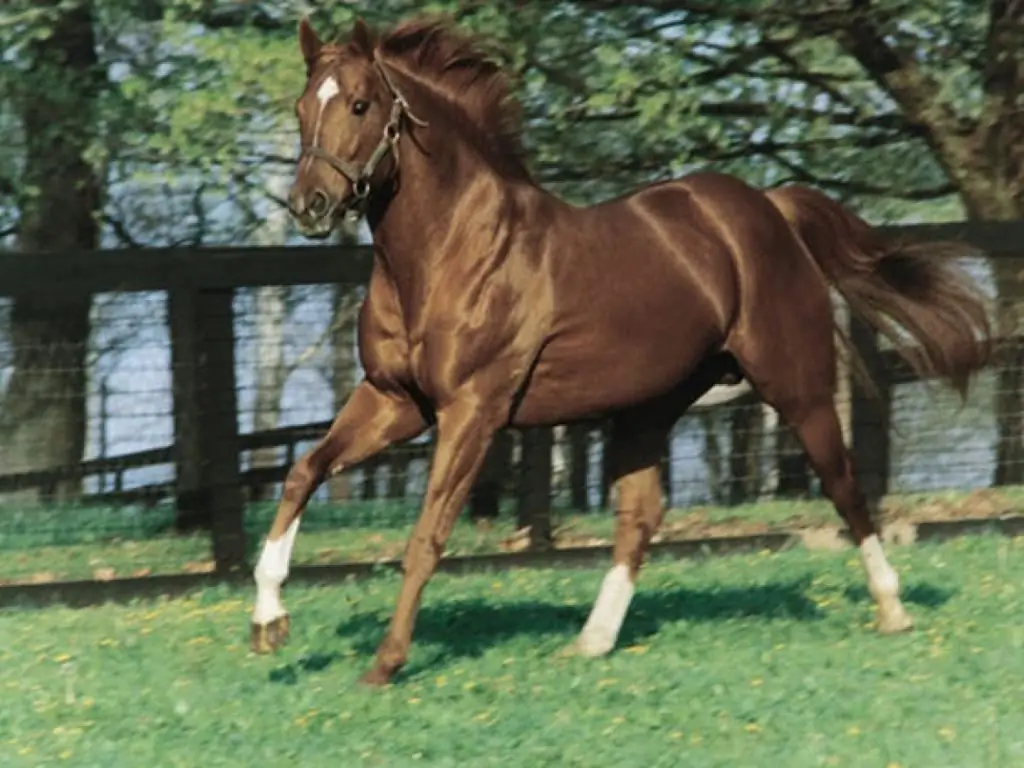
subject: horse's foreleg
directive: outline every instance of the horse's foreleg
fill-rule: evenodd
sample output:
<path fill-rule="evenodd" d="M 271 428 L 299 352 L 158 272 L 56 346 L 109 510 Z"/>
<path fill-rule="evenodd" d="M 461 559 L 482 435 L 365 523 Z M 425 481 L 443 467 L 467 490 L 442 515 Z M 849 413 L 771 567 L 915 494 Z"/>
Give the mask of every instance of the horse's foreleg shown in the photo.
<path fill-rule="evenodd" d="M 383 392 L 364 380 L 354 391 L 323 439 L 294 463 L 287 476 L 281 500 L 254 572 L 257 589 L 251 629 L 251 647 L 258 653 L 270 652 L 286 641 L 289 628 L 289 616 L 281 600 L 280 587 L 288 575 L 293 546 L 302 512 L 312 494 L 326 478 L 371 457 L 393 443 L 414 437 L 425 429 L 426 424 L 416 404 L 403 396 Z"/>
<path fill-rule="evenodd" d="M 377 651 L 375 665 L 362 678 L 363 684 L 384 685 L 406 663 L 416 618 L 423 591 L 441 557 L 455 521 L 464 504 L 500 421 L 496 418 L 489 418 L 483 404 L 474 400 L 467 402 L 457 401 L 438 413 L 436 446 L 421 513 L 407 546 L 403 561 L 403 577 L 396 605 L 388 630 Z"/>

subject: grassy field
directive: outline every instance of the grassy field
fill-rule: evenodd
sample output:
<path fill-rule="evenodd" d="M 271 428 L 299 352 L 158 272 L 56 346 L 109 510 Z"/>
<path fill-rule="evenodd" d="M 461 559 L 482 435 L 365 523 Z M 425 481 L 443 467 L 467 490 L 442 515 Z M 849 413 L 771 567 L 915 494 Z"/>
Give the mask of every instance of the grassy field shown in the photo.
<path fill-rule="evenodd" d="M 210 571 L 213 567 L 208 536 L 202 535 L 181 537 L 166 534 L 174 518 L 171 509 L 86 509 L 70 507 L 14 510 L 0 508 L 0 584 L 14 582 L 41 583 L 67 579 L 107 579 L 163 573 Z M 296 544 L 295 561 L 306 565 L 400 558 L 417 509 L 413 504 L 381 501 L 351 503 L 339 506 L 313 505 L 306 515 Z M 832 506 L 821 499 L 805 501 L 776 501 L 725 508 L 707 507 L 670 511 L 659 535 L 660 539 L 691 538 L 758 533 L 840 524 Z M 1024 511 L 1024 487 L 892 496 L 884 502 L 883 521 L 953 519 L 967 517 L 991 517 Z M 463 517 L 457 524 L 447 550 L 448 556 L 515 550 L 526 542 L 517 534 L 509 516 L 485 528 L 476 527 Z M 613 535 L 614 517 L 605 511 L 586 514 L 555 514 L 555 547 L 566 547 L 608 543 Z M 250 511 L 246 525 L 255 551 L 269 526 L 274 506 L 265 504 Z"/>
<path fill-rule="evenodd" d="M 655 563 L 646 570 L 618 651 L 599 662 L 558 656 L 584 620 L 602 574 L 596 571 L 525 571 L 468 577 L 438 576 L 427 592 L 410 665 L 393 686 L 373 692 L 357 687 L 390 611 L 397 584 L 393 575 L 332 587 L 285 589 L 294 620 L 292 643 L 276 657 L 254 657 L 245 648 L 250 594 L 222 587 L 179 599 L 86 609 L 22 609 L 0 612 L 0 752 L 4 766 L 250 766 L 274 764 L 312 766 L 750 766 L 995 767 L 1024 765 L 1024 538 L 970 537 L 939 545 L 893 548 L 892 559 L 904 577 L 906 600 L 918 623 L 916 632 L 884 639 L 868 628 L 873 616 L 858 562 L 849 552 L 764 554 L 695 562 Z"/>

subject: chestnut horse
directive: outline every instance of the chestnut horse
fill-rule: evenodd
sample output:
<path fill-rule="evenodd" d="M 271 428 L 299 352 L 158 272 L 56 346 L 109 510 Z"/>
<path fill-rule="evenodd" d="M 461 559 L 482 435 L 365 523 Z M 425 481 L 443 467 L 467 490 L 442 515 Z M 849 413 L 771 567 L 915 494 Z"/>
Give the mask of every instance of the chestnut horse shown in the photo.
<path fill-rule="evenodd" d="M 417 18 L 376 36 L 359 20 L 346 43 L 324 43 L 304 18 L 297 33 L 308 79 L 296 106 L 302 149 L 288 205 L 304 236 L 325 237 L 348 215 L 365 215 L 373 235 L 374 263 L 358 328 L 364 376 L 320 443 L 295 463 L 254 573 L 257 591 L 251 638 L 255 651 L 268 652 L 284 642 L 290 622 L 280 596 L 304 505 L 323 480 L 435 425 L 436 444 L 421 512 L 406 548 L 397 605 L 364 683 L 385 684 L 406 662 L 421 599 L 496 430 L 608 416 L 612 426 L 609 446 L 617 509 L 613 562 L 574 649 L 596 657 L 612 650 L 629 606 L 644 553 L 664 514 L 658 462 L 669 431 L 685 410 L 720 381 L 741 376 L 798 436 L 823 487 L 858 544 L 881 632 L 903 631 L 913 624 L 900 601 L 898 576 L 887 560 L 847 451 L 835 408 L 837 336 L 830 286 L 843 296 L 857 317 L 893 337 L 912 366 L 962 389 L 987 356 L 989 331 L 983 299 L 966 277 L 916 247 L 883 242 L 867 224 L 822 194 L 802 186 L 760 191 L 729 175 L 701 171 L 592 206 L 574 207 L 537 186 L 526 168 L 515 102 L 505 75 L 474 40 L 443 19 Z"/>

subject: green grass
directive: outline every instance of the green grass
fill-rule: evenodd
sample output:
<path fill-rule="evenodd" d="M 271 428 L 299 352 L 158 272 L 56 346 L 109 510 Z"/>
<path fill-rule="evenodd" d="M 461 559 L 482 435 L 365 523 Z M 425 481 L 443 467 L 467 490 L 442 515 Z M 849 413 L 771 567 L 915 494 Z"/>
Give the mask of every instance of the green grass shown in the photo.
<path fill-rule="evenodd" d="M 175 536 L 166 534 L 174 519 L 169 507 L 149 510 L 60 507 L 0 509 L 0 582 L 103 578 L 208 570 L 213 569 L 208 536 Z M 314 504 L 304 518 L 295 553 L 296 563 L 327 564 L 401 557 L 417 509 L 413 504 L 383 500 L 351 502 L 343 505 Z M 666 538 L 696 538 L 838 524 L 838 518 L 829 503 L 820 499 L 804 501 L 774 501 L 730 507 L 704 507 L 669 511 L 660 534 Z M 932 519 L 945 517 L 988 516 L 1016 512 L 1024 508 L 1024 490 L 1018 486 L 968 492 L 957 491 L 891 496 L 885 503 L 884 518 Z M 514 550 L 515 527 L 509 514 L 485 530 L 477 527 L 463 517 L 456 526 L 447 549 L 448 556 Z M 556 546 L 574 546 L 610 542 L 614 528 L 614 516 L 606 512 L 583 514 L 556 513 Z M 254 505 L 245 521 L 255 551 L 273 519 L 273 504 Z"/>
<path fill-rule="evenodd" d="M 23 609 L 0 612 L 0 751 L 5 766 L 249 766 L 274 764 L 312 766 L 717 766 L 1024 766 L 1024 645 L 1024 541 L 992 536 L 890 550 L 919 629 L 898 637 L 879 637 L 867 626 L 874 615 L 853 553 L 784 552 L 695 562 L 655 563 L 646 569 L 618 650 L 605 660 L 565 659 L 557 655 L 582 624 L 601 577 L 600 571 L 525 571 L 469 577 L 437 576 L 427 592 L 409 665 L 395 685 L 373 692 L 357 687 L 392 607 L 398 580 L 392 575 L 330 587 L 285 589 L 293 620 L 293 641 L 276 657 L 254 657 L 245 648 L 251 592 L 220 587 L 179 599 L 86 609 Z"/>

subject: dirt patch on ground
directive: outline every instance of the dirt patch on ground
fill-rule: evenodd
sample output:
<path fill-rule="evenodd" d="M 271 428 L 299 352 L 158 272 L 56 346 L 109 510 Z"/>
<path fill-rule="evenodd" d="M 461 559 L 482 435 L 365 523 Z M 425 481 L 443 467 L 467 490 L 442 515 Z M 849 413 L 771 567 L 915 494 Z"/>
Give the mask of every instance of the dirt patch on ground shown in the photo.
<path fill-rule="evenodd" d="M 824 522 L 820 516 L 798 515 L 771 522 L 748 518 L 711 519 L 706 511 L 695 510 L 672 519 L 664 524 L 652 541 L 657 542 L 707 538 L 748 536 L 785 532 L 798 534 L 806 546 L 815 549 L 840 549 L 850 545 L 841 522 Z M 922 522 L 943 522 L 970 519 L 993 519 L 1020 513 L 1020 506 L 997 489 L 980 489 L 956 498 L 894 499 L 884 501 L 878 518 L 885 542 L 893 544 L 911 544 L 916 538 L 915 524 Z M 571 530 L 555 530 L 555 548 L 609 545 L 612 539 L 576 534 Z M 513 551 L 517 548 L 512 544 L 505 551 Z"/>
<path fill-rule="evenodd" d="M 888 501 L 883 505 L 881 521 L 885 523 L 896 520 L 909 520 L 914 522 L 929 521 L 946 521 L 966 519 L 990 519 L 1019 512 L 1019 505 L 996 489 L 979 489 L 958 498 L 952 499 L 941 498 L 897 500 Z"/>

